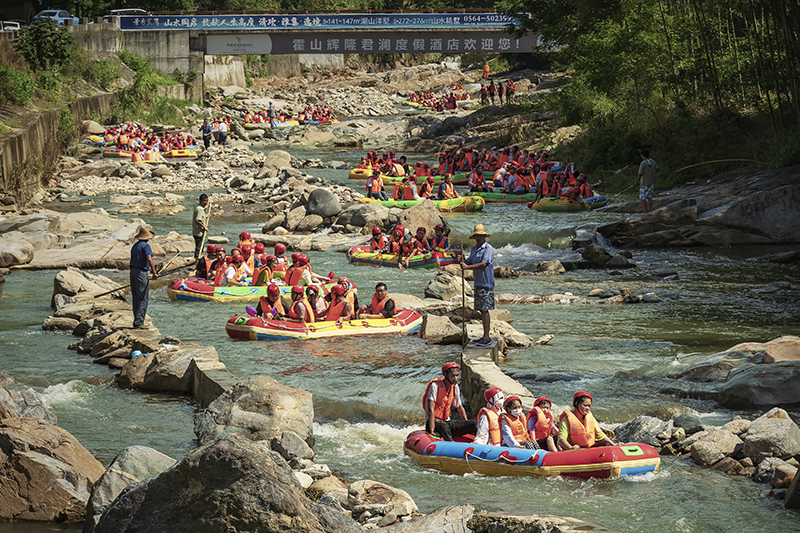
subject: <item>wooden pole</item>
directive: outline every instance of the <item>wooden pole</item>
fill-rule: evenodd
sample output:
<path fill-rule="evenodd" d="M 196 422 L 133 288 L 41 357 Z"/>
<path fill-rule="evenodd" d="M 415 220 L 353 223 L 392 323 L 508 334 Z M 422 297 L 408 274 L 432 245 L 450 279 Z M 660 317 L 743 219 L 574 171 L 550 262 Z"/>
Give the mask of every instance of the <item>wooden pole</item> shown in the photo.
<path fill-rule="evenodd" d="M 98 298 L 128 288 L 132 284 L 127 284 L 114 289 L 95 295 L 94 298 Z M 166 263 L 162 265 L 162 266 L 158 273 L 160 275 L 172 261 L 178 257 L 182 252 L 178 252 L 178 253 Z"/>
<path fill-rule="evenodd" d="M 463 267 L 461 270 L 462 284 L 462 350 L 464 349 L 467 343 L 466 324 L 466 313 L 465 280 L 465 275 Z M 463 245 L 461 245 L 460 250 L 461 255 L 460 260 L 462 263 L 464 260 Z"/>

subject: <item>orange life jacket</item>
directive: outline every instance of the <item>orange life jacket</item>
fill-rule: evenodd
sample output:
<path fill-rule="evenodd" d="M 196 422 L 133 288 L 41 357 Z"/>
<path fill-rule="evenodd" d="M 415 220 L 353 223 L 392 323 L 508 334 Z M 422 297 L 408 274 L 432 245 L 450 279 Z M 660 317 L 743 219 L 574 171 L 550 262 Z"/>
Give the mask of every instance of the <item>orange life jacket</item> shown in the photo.
<path fill-rule="evenodd" d="M 432 194 L 433 190 L 433 184 L 428 183 L 427 180 L 419 187 L 418 195 L 422 198 L 428 198 Z"/>
<path fill-rule="evenodd" d="M 212 271 L 212 266 L 213 264 L 216 260 L 216 258 L 212 259 L 208 259 L 207 255 L 206 257 L 203 257 L 203 261 L 205 266 L 206 275 L 206 279 L 212 279 L 213 269 Z"/>
<path fill-rule="evenodd" d="M 554 421 L 552 413 L 545 414 L 540 408 L 534 407 L 528 414 L 528 420 L 535 418 L 534 431 L 534 435 L 533 436 L 535 440 L 546 438 L 550 435 L 554 426 Z"/>
<path fill-rule="evenodd" d="M 396 176 L 402 177 L 406 175 L 404 167 L 400 164 L 398 163 L 394 163 L 393 166 Z"/>
<path fill-rule="evenodd" d="M 444 184 L 445 187 L 443 193 L 443 198 L 454 198 L 455 196 L 454 189 L 452 183 L 449 184 L 445 183 Z"/>
<path fill-rule="evenodd" d="M 253 272 L 255 268 L 255 258 L 253 253 L 251 252 L 250 256 L 245 259 L 245 264 L 247 265 L 251 272 Z"/>
<path fill-rule="evenodd" d="M 350 305 L 351 311 L 351 316 L 348 318 L 354 318 L 355 314 L 357 310 L 355 304 L 355 296 L 352 290 L 348 290 L 345 299 Z"/>
<path fill-rule="evenodd" d="M 477 419 L 479 421 L 482 414 L 486 414 L 489 424 L 489 436 L 491 444 L 495 446 L 501 445 L 502 439 L 499 421 L 499 415 L 494 410 L 484 407 L 479 412 Z"/>
<path fill-rule="evenodd" d="M 144 160 L 141 153 L 139 152 L 134 152 L 132 155 L 132 161 L 135 162 L 140 162 Z"/>
<path fill-rule="evenodd" d="M 393 239 L 388 243 L 389 247 L 389 252 L 392 254 L 400 254 L 402 251 L 402 243 L 397 241 Z"/>
<path fill-rule="evenodd" d="M 235 276 L 234 281 L 241 282 L 246 276 L 245 264 L 244 262 L 238 267 L 237 268 L 234 264 Z"/>
<path fill-rule="evenodd" d="M 263 266 L 254 269 L 253 274 L 253 286 L 264 286 L 269 285 L 273 278 L 272 272 L 267 266 Z"/>
<path fill-rule="evenodd" d="M 288 269 L 284 278 L 287 285 L 292 286 L 299 285 L 304 273 L 305 268 L 297 266 L 293 266 Z"/>
<path fill-rule="evenodd" d="M 373 176 L 371 185 L 370 190 L 372 192 L 379 192 L 382 190 L 383 186 L 383 182 L 381 177 L 379 175 L 377 178 Z"/>
<path fill-rule="evenodd" d="M 424 238 L 420 240 L 420 239 L 415 236 L 414 236 L 412 240 L 412 244 L 414 245 L 415 250 L 411 252 L 413 256 L 415 251 L 419 251 L 419 253 L 425 252 L 424 251 L 427 244 L 427 243 Z"/>
<path fill-rule="evenodd" d="M 578 445 L 584 448 L 589 448 L 593 446 L 595 442 L 596 430 L 596 425 L 595 420 L 591 412 L 587 413 L 583 423 L 579 419 L 573 410 L 565 410 L 562 414 L 559 420 L 559 426 L 564 417 L 567 417 L 569 425 L 569 436 L 562 435 L 561 438 L 567 438 L 568 442 L 574 445 Z"/>
<path fill-rule="evenodd" d="M 411 185 L 407 185 L 403 187 L 403 200 L 414 200 L 414 187 Z"/>
<path fill-rule="evenodd" d="M 434 236 L 431 240 L 431 249 L 446 249 L 445 242 L 446 244 L 447 238 L 444 234 L 440 237 Z"/>
<path fill-rule="evenodd" d="M 392 198 L 395 200 L 400 200 L 400 189 L 401 183 L 395 183 L 393 191 Z"/>
<path fill-rule="evenodd" d="M 381 234 L 379 241 L 376 241 L 374 238 L 370 240 L 370 251 L 373 252 L 384 251 L 386 248 L 386 239 Z"/>
<path fill-rule="evenodd" d="M 509 426 L 514 439 L 518 442 L 525 442 L 531 439 L 527 430 L 527 420 L 525 415 L 521 414 L 519 418 L 513 416 L 505 413 L 499 416 L 499 418 L 505 421 Z"/>
<path fill-rule="evenodd" d="M 221 286 L 223 278 L 227 269 L 227 263 L 223 260 L 220 265 L 218 265 L 215 273 L 214 282 L 214 286 Z"/>
<path fill-rule="evenodd" d="M 270 303 L 266 296 L 262 296 L 259 302 L 259 306 L 262 312 L 262 316 L 267 319 L 272 317 L 272 309 L 275 309 L 280 315 L 285 315 L 286 313 L 282 304 L 282 300 L 279 295 L 274 305 Z"/>
<path fill-rule="evenodd" d="M 449 419 L 452 405 L 454 400 L 456 386 L 452 386 L 447 390 L 442 376 L 431 381 L 427 386 L 424 394 L 422 398 L 423 410 L 427 412 L 426 398 L 427 398 L 432 383 L 437 383 L 437 394 L 435 402 L 433 415 L 438 420 L 445 421 Z"/>
<path fill-rule="evenodd" d="M 302 299 L 293 302 L 288 311 L 287 316 L 293 319 L 299 319 L 296 309 L 298 304 L 304 305 L 306 310 L 305 323 L 315 323 L 315 314 L 313 309 L 310 304 L 304 296 Z"/>
<path fill-rule="evenodd" d="M 326 321 L 336 321 L 341 317 L 344 312 L 344 308 L 345 300 L 336 303 L 332 302 L 330 306 L 329 310 L 325 318 Z"/>
<path fill-rule="evenodd" d="M 377 300 L 377 294 L 374 294 L 372 298 L 371 307 L 371 314 L 380 314 L 383 310 L 387 301 L 390 299 L 388 294 L 381 300 Z"/>

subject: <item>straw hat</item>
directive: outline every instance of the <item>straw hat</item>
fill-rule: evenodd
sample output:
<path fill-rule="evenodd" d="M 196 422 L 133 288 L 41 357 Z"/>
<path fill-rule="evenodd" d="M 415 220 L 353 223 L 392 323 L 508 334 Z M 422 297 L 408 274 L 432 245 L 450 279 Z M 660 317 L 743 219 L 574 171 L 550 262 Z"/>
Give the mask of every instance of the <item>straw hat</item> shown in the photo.
<path fill-rule="evenodd" d="M 156 236 L 148 227 L 141 227 L 136 235 L 136 240 L 148 240 L 153 238 Z"/>
<path fill-rule="evenodd" d="M 491 236 L 490 235 L 485 229 L 483 224 L 476 224 L 473 231 L 472 235 L 468 238 L 473 239 L 474 239 L 476 235 L 482 235 L 487 237 Z"/>

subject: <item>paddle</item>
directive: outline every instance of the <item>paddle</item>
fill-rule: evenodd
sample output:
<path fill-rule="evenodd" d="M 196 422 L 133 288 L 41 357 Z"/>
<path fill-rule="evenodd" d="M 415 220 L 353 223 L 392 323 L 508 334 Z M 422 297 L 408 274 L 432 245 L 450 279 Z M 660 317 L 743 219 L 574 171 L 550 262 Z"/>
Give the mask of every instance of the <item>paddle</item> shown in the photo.
<path fill-rule="evenodd" d="M 130 287 L 130 283 L 127 284 L 108 291 L 95 295 L 94 298 L 98 298 Z M 166 263 L 162 265 L 161 269 L 159 270 L 158 275 L 161 275 L 165 268 L 175 259 L 182 253 L 178 252 L 177 254 Z M 178 270 L 184 267 L 180 267 Z"/>
<path fill-rule="evenodd" d="M 463 267 L 461 270 L 462 284 L 462 350 L 465 349 L 467 336 L 466 331 L 466 320 L 465 285 L 465 275 Z M 464 261 L 463 254 L 463 243 L 460 247 L 460 261 Z"/>
<path fill-rule="evenodd" d="M 636 185 L 636 183 L 635 183 L 620 191 L 614 195 L 610 197 L 612 199 L 616 197 L 630 189 Z"/>
<path fill-rule="evenodd" d="M 200 252 L 202 255 L 202 251 L 205 245 L 205 241 L 208 234 L 208 228 L 210 220 L 211 214 L 211 206 L 209 202 L 209 209 L 205 224 L 206 228 L 204 229 L 203 236 L 201 241 Z M 198 262 L 199 264 L 200 257 L 198 257 Z"/>

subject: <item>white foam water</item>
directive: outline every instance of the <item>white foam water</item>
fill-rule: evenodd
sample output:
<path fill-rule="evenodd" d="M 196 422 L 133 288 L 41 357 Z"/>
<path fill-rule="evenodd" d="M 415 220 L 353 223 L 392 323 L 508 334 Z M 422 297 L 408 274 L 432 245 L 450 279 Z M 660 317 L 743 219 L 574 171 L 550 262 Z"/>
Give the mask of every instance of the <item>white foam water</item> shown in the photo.
<path fill-rule="evenodd" d="M 80 380 L 73 380 L 68 382 L 52 385 L 44 389 L 43 394 L 51 404 L 85 402 L 91 386 Z"/>

